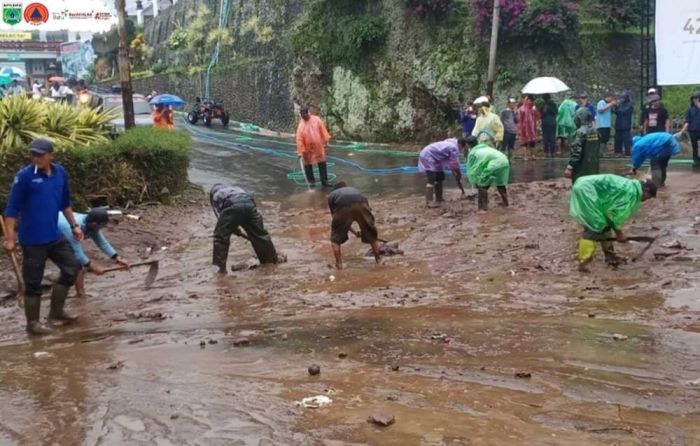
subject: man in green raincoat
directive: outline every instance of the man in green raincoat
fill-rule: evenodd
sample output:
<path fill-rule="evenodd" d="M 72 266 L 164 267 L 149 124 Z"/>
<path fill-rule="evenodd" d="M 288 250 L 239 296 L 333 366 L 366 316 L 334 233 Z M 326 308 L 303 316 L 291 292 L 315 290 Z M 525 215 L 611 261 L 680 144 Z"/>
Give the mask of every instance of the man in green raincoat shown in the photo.
<path fill-rule="evenodd" d="M 582 177 L 573 184 L 570 202 L 570 215 L 584 227 L 583 235 L 579 242 L 579 251 L 578 255 L 579 271 L 584 272 L 589 272 L 589 264 L 592 260 L 596 250 L 596 242 L 600 242 L 604 252 L 607 263 L 615 267 L 621 261 L 615 254 L 612 242 L 607 239 L 611 237 L 610 230 L 614 231 L 618 242 L 623 243 L 627 241 L 621 227 L 638 209 L 642 201 L 655 197 L 657 189 L 656 185 L 650 180 L 642 181 L 627 178 L 612 174 L 601 174 Z"/>
<path fill-rule="evenodd" d="M 570 159 L 565 172 L 564 176 L 571 179 L 573 184 L 581 176 L 598 174 L 600 170 L 600 156 L 599 147 L 591 141 L 593 135 L 591 126 L 593 118 L 587 107 L 581 107 L 575 114 L 574 120 L 577 127 L 573 141 L 571 142 Z"/>
<path fill-rule="evenodd" d="M 486 211 L 488 208 L 488 190 L 490 186 L 495 185 L 502 199 L 502 205 L 506 207 L 509 205 L 506 186 L 509 180 L 510 166 L 508 158 L 505 154 L 495 148 L 496 142 L 494 135 L 487 131 L 482 131 L 478 137 L 471 137 L 467 139 L 468 154 L 467 157 L 467 174 L 469 182 L 478 189 L 478 207 L 479 211 Z"/>
<path fill-rule="evenodd" d="M 559 106 L 556 120 L 557 128 L 557 136 L 560 142 L 560 154 L 564 154 L 567 153 L 570 140 L 574 135 L 576 131 L 576 126 L 574 120 L 577 102 L 572 98 L 567 98 Z"/>

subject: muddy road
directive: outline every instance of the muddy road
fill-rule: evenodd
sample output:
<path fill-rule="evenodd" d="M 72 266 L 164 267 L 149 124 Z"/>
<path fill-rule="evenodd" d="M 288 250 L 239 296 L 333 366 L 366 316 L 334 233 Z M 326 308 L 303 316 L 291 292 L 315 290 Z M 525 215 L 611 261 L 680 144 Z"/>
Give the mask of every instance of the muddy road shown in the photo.
<path fill-rule="evenodd" d="M 221 279 L 211 265 L 211 235 L 215 221 L 201 191 L 191 190 L 178 206 L 140 207 L 141 221 L 125 220 L 108 228 L 107 236 L 128 259 L 161 258 L 160 276 L 151 289 L 143 288 L 143 269 L 87 278 L 88 299 L 70 299 L 69 307 L 83 316 L 79 324 L 38 340 L 24 335 L 22 311 L 8 298 L 0 309 L 0 444 L 179 445 L 700 445 L 700 196 L 700 176 L 684 170 L 670 172 L 669 188 L 647 204 L 627 226 L 628 234 L 660 236 L 643 258 L 610 271 L 599 252 L 590 275 L 579 275 L 574 262 L 579 229 L 568 216 L 568 184 L 561 180 L 510 186 L 512 208 L 501 209 L 493 192 L 489 214 L 477 214 L 474 198 L 463 200 L 451 189 L 442 209 L 424 209 L 411 184 L 421 180 L 378 177 L 378 181 L 400 181 L 385 198 L 369 192 L 382 238 L 398 242 L 405 255 L 387 257 L 383 266 L 375 266 L 363 244 L 354 239 L 344 247 L 346 270 L 334 272 L 328 237 L 330 219 L 322 190 L 310 191 L 273 181 L 275 166 L 266 163 L 260 174 L 249 174 L 247 156 L 225 160 L 220 147 L 201 145 L 193 163 L 192 179 L 206 185 L 227 176 L 250 181 L 277 248 L 289 257 L 284 265 L 239 270 Z M 239 238 L 233 242 L 228 264 L 252 264 L 252 249 Z M 332 402 L 322 408 L 304 408 L 296 402 L 319 394 Z M 13 289 L 11 273 L 4 262 L 0 285 L 5 295 Z M 367 421 L 374 414 L 394 416 L 394 424 L 383 428 Z M 633 258 L 645 245 L 630 242 L 617 251 Z M 310 377 L 307 368 L 319 364 L 321 374 Z M 219 176 L 206 157 L 218 158 Z"/>

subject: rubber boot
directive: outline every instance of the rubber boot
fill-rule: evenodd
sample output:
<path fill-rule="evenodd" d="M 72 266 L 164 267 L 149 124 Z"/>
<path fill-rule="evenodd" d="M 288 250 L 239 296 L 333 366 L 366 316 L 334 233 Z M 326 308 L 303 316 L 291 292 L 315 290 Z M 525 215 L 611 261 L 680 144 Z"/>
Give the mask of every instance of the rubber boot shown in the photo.
<path fill-rule="evenodd" d="M 70 325 L 78 319 L 78 315 L 72 315 L 64 311 L 65 302 L 69 291 L 69 287 L 58 284 L 54 284 L 52 290 L 50 302 L 50 312 L 48 318 L 50 322 L 59 325 Z"/>
<path fill-rule="evenodd" d="M 497 189 L 502 199 L 502 203 L 500 204 L 504 207 L 508 207 L 509 206 L 509 202 L 507 192 L 507 190 L 505 186 L 498 186 Z"/>
<path fill-rule="evenodd" d="M 228 253 L 228 249 L 225 245 L 218 243 L 214 243 L 212 264 L 219 267 L 219 273 L 224 274 L 226 273 L 226 269 Z"/>
<path fill-rule="evenodd" d="M 313 165 L 305 165 L 304 168 L 305 175 L 307 182 L 310 187 L 314 187 L 315 185 L 315 179 L 313 169 Z"/>
<path fill-rule="evenodd" d="M 436 182 L 435 185 L 435 194 L 436 202 L 440 203 L 444 202 L 443 193 L 443 183 L 441 182 Z"/>
<path fill-rule="evenodd" d="M 487 211 L 488 209 L 488 190 L 482 188 L 478 188 L 478 209 L 482 211 Z"/>
<path fill-rule="evenodd" d="M 323 186 L 329 186 L 328 177 L 327 167 L 327 163 L 325 162 L 319 162 L 318 165 L 321 182 Z"/>
<path fill-rule="evenodd" d="M 29 333 L 33 335 L 43 335 L 50 334 L 52 330 L 40 323 L 41 296 L 24 296 L 24 308 L 27 321 L 26 330 Z"/>
<path fill-rule="evenodd" d="M 433 199 L 434 201 L 434 194 L 435 188 L 433 184 L 428 184 L 427 183 L 425 192 L 426 204 L 429 208 L 434 206 Z"/>

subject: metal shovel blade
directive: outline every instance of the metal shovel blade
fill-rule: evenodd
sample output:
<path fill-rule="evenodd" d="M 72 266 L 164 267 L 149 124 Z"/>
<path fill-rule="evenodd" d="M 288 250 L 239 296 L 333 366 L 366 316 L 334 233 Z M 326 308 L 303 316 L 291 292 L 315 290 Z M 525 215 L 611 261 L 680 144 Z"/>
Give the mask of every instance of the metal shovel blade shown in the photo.
<path fill-rule="evenodd" d="M 149 269 L 146 277 L 144 283 L 145 287 L 150 287 L 153 283 L 157 277 L 159 272 L 159 265 L 158 261 L 154 261 L 151 265 Z"/>

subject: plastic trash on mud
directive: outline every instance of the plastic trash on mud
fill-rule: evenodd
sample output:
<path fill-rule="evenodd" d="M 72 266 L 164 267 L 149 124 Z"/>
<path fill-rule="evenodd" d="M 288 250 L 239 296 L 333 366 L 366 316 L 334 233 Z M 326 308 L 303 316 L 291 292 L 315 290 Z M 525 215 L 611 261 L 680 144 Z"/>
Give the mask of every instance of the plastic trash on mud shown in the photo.
<path fill-rule="evenodd" d="M 299 406 L 306 408 L 321 408 L 326 406 L 332 403 L 332 400 L 328 397 L 324 395 L 318 395 L 316 396 L 308 397 L 301 400 L 296 403 Z"/>

